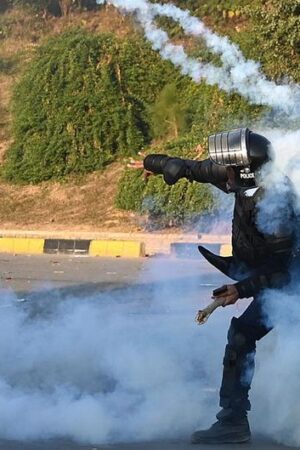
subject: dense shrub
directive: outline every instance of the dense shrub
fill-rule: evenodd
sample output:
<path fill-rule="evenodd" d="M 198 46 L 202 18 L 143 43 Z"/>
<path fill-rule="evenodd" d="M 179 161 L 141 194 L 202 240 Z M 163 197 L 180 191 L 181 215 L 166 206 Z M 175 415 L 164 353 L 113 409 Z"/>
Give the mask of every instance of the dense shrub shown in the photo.
<path fill-rule="evenodd" d="M 264 1 L 256 0 L 244 10 L 251 20 L 251 33 L 255 38 L 252 42 L 252 47 L 254 43 L 254 55 L 261 60 L 268 75 L 274 79 L 278 79 L 289 76 L 299 83 L 300 75 L 299 69 L 300 59 L 300 5 L 298 0 L 276 0 Z"/>
<path fill-rule="evenodd" d="M 184 78 L 179 81 L 180 98 L 184 99 L 191 126 L 189 132 L 178 138 L 167 142 L 163 142 L 155 148 L 152 147 L 151 152 L 156 152 L 193 159 L 197 156 L 201 159 L 205 159 L 205 152 L 198 154 L 199 143 L 204 150 L 207 146 L 207 138 L 209 134 L 225 129 L 243 126 L 251 126 L 260 115 L 262 111 L 261 107 L 251 106 L 238 95 L 227 95 L 216 87 L 209 86 L 204 83 L 197 85 Z M 190 184 L 187 180 L 182 180 L 172 187 L 167 186 L 160 176 L 150 178 L 147 184 L 143 183 L 142 173 L 128 170 L 120 181 L 116 202 L 117 206 L 123 209 L 146 213 L 152 218 L 164 225 L 168 224 L 177 225 L 198 218 L 200 214 L 212 212 L 214 208 L 214 201 L 209 186 L 196 183 Z"/>
<path fill-rule="evenodd" d="M 181 180 L 175 185 L 171 187 L 167 186 L 161 176 L 154 177 L 150 177 L 146 184 L 140 173 L 132 172 L 129 170 L 124 174 L 118 194 L 116 203 L 118 207 L 127 210 L 133 210 L 143 214 L 147 214 L 151 220 L 151 225 L 155 222 L 158 227 L 179 225 L 196 220 L 204 213 L 208 213 L 214 211 L 215 203 L 209 186 L 195 183 L 192 184 L 186 180 Z"/>
<path fill-rule="evenodd" d="M 40 48 L 36 57 L 15 90 L 13 101 L 14 130 L 14 142 L 6 156 L 4 174 L 9 180 L 34 183 L 48 179 L 61 177 L 71 173 L 84 173 L 101 168 L 117 155 L 133 154 L 150 141 L 150 115 L 148 107 L 174 71 L 170 64 L 162 61 L 156 53 L 141 39 L 120 40 L 110 35 L 95 36 L 86 32 L 77 30 L 52 39 L 44 46 Z"/>

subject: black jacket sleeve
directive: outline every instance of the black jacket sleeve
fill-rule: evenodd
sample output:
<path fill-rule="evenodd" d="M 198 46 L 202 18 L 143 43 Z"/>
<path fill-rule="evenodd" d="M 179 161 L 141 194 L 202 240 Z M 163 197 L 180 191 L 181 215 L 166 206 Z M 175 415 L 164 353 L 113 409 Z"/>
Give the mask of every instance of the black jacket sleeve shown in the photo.
<path fill-rule="evenodd" d="M 266 239 L 271 250 L 269 259 L 263 264 L 256 268 L 249 277 L 235 284 L 239 294 L 239 298 L 248 298 L 255 295 L 264 289 L 278 289 L 289 283 L 290 279 L 290 264 L 292 260 L 293 248 L 293 244 L 294 240 L 292 235 L 287 235 L 285 236 L 268 236 Z"/>
<path fill-rule="evenodd" d="M 185 178 L 192 182 L 195 181 L 202 183 L 210 183 L 225 191 L 226 193 L 226 183 L 227 179 L 226 168 L 214 163 L 209 159 L 201 161 L 187 160 L 179 158 L 171 158 L 166 155 L 156 154 L 150 154 L 144 160 L 144 169 L 157 174 L 162 174 L 166 183 L 173 186 L 180 178 Z"/>

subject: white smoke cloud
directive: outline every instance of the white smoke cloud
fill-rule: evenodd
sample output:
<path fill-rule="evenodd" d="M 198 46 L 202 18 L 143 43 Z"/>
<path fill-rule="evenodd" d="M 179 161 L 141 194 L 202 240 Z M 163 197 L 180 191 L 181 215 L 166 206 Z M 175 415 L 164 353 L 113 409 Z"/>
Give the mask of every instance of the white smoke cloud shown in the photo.
<path fill-rule="evenodd" d="M 211 289 L 224 283 L 225 278 L 217 274 L 206 273 L 185 279 L 180 264 L 172 265 L 172 261 L 155 259 L 148 268 L 152 278 L 163 280 L 149 286 L 144 276 L 137 280 L 138 285 L 118 293 L 102 293 L 92 298 L 68 298 L 60 302 L 59 293 L 42 314 L 32 314 L 36 308 L 16 303 L 12 293 L 2 294 L 2 302 L 8 307 L 0 308 L 0 438 L 5 439 L 32 440 L 64 437 L 88 444 L 101 444 L 178 438 L 188 440 L 191 432 L 210 425 L 218 409 L 218 391 L 221 380 L 223 354 L 231 315 L 240 315 L 248 303 L 244 300 L 236 307 L 221 309 L 213 314 L 206 325 L 198 327 L 193 320 L 196 311 L 208 303 Z M 300 362 L 298 354 L 299 330 L 297 318 L 300 312 L 297 293 L 287 294 L 268 292 L 266 296 L 266 312 L 269 322 L 277 326 L 258 346 L 257 369 L 251 393 L 253 411 L 250 415 L 253 433 L 261 432 L 284 443 L 299 445 L 300 435 L 298 425 L 299 407 L 297 400 L 300 388 L 298 381 Z M 41 293 L 41 305 L 46 301 Z"/>
<path fill-rule="evenodd" d="M 281 290 L 267 290 L 264 294 L 264 308 L 266 325 L 272 325 L 275 329 L 256 346 L 258 350 L 255 374 L 251 392 L 253 411 L 250 415 L 253 430 L 287 445 L 300 446 L 299 420 L 300 408 L 297 399 L 300 393 L 299 377 L 300 363 L 298 348 L 300 333 L 299 323 L 300 319 L 300 313 L 299 294 L 300 290 L 298 269 L 293 268 L 291 285 Z M 259 229 L 264 233 L 269 234 L 295 231 L 299 247 L 300 179 L 300 157 L 299 148 L 300 130 L 278 130 L 258 130 L 272 142 L 272 160 L 263 166 L 260 176 L 260 184 L 264 191 L 262 198 L 258 205 L 257 224 Z"/>
<path fill-rule="evenodd" d="M 144 30 L 145 35 L 154 49 L 160 52 L 162 58 L 169 60 L 185 74 L 190 76 L 196 83 L 204 79 L 209 84 L 216 84 L 222 89 L 228 92 L 236 92 L 255 104 L 268 106 L 276 110 L 298 117 L 300 113 L 299 105 L 300 89 L 297 84 L 278 84 L 267 79 L 261 71 L 259 63 L 246 59 L 237 45 L 231 43 L 227 37 L 222 37 L 208 29 L 200 20 L 192 16 L 187 10 L 183 10 L 171 4 L 154 4 L 146 0 L 97 0 L 98 4 L 111 4 L 125 13 L 134 13 L 138 21 Z M 158 28 L 155 23 L 155 16 L 166 16 L 178 22 L 186 33 L 204 39 L 209 51 L 221 57 L 222 68 L 209 63 L 204 63 L 188 56 L 182 45 L 174 45 L 165 31 Z"/>
<path fill-rule="evenodd" d="M 300 441 L 299 419 L 300 407 L 298 400 L 300 393 L 299 375 L 300 367 L 299 342 L 300 337 L 299 320 L 300 315 L 299 292 L 299 281 L 288 290 L 282 291 L 269 291 L 265 293 L 265 308 L 268 324 L 276 328 L 258 344 L 258 358 L 255 378 L 253 384 L 252 395 L 254 410 L 251 416 L 254 429 L 264 435 L 268 435 L 271 439 L 290 446 L 299 447 Z"/>
<path fill-rule="evenodd" d="M 263 231 L 270 234 L 277 232 L 284 231 L 283 228 L 287 231 L 287 226 L 295 226 L 295 213 L 297 217 L 300 212 L 300 156 L 298 143 L 300 138 L 300 130 L 293 131 L 285 130 L 267 130 L 262 132 L 272 143 L 273 152 L 271 161 L 263 166 L 260 176 L 260 184 L 264 190 L 264 194 L 262 199 L 259 203 L 259 208 L 257 217 L 259 228 Z"/>
<path fill-rule="evenodd" d="M 35 309 L 28 304 L 17 305 L 11 293 L 1 297 L 1 301 L 11 306 L 0 309 L 0 437 L 10 439 L 33 439 L 67 437 L 86 443 L 130 442 L 162 438 L 186 437 L 199 425 L 207 425 L 216 412 L 218 399 L 217 389 L 220 382 L 222 357 L 229 311 L 218 311 L 204 328 L 198 327 L 194 321 L 195 311 L 210 301 L 211 286 L 200 288 L 201 283 L 210 284 L 211 274 L 185 280 L 180 267 L 174 265 L 170 276 L 170 260 L 154 260 L 149 270 L 153 275 L 165 280 L 155 285 L 148 285 L 145 279 L 140 279 L 141 286 L 122 290 L 122 294 L 102 293 L 93 298 L 68 299 L 59 303 L 59 294 L 43 314 L 32 314 Z M 217 277 L 221 285 L 224 277 Z"/>

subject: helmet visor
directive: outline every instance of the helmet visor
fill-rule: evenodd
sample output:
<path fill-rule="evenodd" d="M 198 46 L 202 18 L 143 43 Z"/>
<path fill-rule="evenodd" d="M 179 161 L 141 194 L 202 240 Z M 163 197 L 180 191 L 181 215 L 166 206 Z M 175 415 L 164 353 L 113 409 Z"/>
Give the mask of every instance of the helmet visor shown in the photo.
<path fill-rule="evenodd" d="M 248 140 L 250 131 L 247 127 L 219 133 L 209 136 L 209 154 L 210 158 L 214 163 L 225 166 L 239 166 L 246 167 L 250 165 L 250 162 L 248 152 Z"/>

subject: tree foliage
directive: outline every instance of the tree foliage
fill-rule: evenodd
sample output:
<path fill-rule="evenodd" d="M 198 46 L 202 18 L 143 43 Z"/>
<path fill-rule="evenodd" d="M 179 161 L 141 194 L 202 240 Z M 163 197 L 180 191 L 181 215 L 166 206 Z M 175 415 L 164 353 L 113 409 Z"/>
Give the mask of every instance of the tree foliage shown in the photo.
<path fill-rule="evenodd" d="M 159 57 L 145 42 L 138 38 L 121 41 L 110 35 L 95 36 L 83 31 L 76 30 L 52 39 L 44 46 L 40 48 L 36 57 L 15 90 L 13 102 L 14 126 L 14 142 L 7 154 L 4 172 L 7 178 L 14 181 L 31 182 L 35 183 L 46 179 L 62 177 L 70 173 L 83 173 L 101 168 L 118 155 L 134 154 L 150 141 L 150 120 L 148 106 L 162 88 L 173 69 L 171 65 L 161 61 Z"/>
<path fill-rule="evenodd" d="M 260 58 L 264 65 L 265 70 L 271 78 L 278 79 L 289 76 L 299 83 L 300 75 L 299 69 L 300 59 L 300 5 L 299 0 L 291 0 L 287 1 L 283 0 L 256 0 L 244 10 L 250 18 L 252 23 L 251 33 L 255 38 L 252 44 L 255 56 Z"/>

